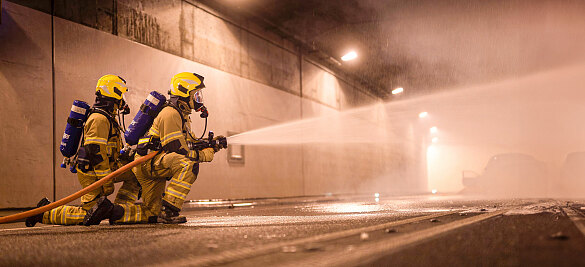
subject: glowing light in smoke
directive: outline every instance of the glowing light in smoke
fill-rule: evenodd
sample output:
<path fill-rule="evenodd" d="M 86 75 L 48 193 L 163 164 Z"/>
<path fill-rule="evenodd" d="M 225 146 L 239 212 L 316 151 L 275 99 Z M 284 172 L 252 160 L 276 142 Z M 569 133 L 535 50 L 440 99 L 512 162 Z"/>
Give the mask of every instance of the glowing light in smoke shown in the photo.
<path fill-rule="evenodd" d="M 354 51 L 352 51 L 348 53 L 341 57 L 342 60 L 345 61 L 349 61 L 354 59 L 357 58 L 357 53 Z"/>
<path fill-rule="evenodd" d="M 419 118 L 424 118 L 428 116 L 428 112 L 422 112 L 418 114 Z"/>
<path fill-rule="evenodd" d="M 380 194 L 379 193 L 375 193 L 374 196 L 377 198 L 379 198 Z"/>
<path fill-rule="evenodd" d="M 436 146 L 432 145 L 427 148 L 427 159 L 431 159 L 429 158 L 437 156 L 438 152 L 438 150 Z"/>
<path fill-rule="evenodd" d="M 438 128 L 435 126 L 434 126 L 430 128 L 430 133 L 437 133 L 438 132 Z"/>
<path fill-rule="evenodd" d="M 436 194 L 438 192 L 437 189 L 432 189 L 431 193 L 432 191 L 432 194 Z"/>
<path fill-rule="evenodd" d="M 404 90 L 403 88 L 397 88 L 393 90 L 392 89 L 392 94 L 394 95 L 402 93 Z"/>
<path fill-rule="evenodd" d="M 432 139 L 432 143 L 437 143 L 439 140 L 439 138 L 437 137 L 433 137 Z"/>

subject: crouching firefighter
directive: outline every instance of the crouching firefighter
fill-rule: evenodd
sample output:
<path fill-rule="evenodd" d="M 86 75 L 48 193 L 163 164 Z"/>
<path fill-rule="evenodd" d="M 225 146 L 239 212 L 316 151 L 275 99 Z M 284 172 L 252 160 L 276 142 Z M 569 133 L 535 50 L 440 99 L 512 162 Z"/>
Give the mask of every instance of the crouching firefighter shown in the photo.
<path fill-rule="evenodd" d="M 96 97 L 94 105 L 89 109 L 85 123 L 79 122 L 83 128 L 83 136 L 81 140 L 81 145 L 77 151 L 77 161 L 73 165 L 77 173 L 78 179 L 82 187 L 86 187 L 128 163 L 134 159 L 126 155 L 119 155 L 123 147 L 120 133 L 121 129 L 115 116 L 120 110 L 124 115 L 129 113 L 129 109 L 124 100 L 123 95 L 128 90 L 124 79 L 115 75 L 105 75 L 99 79 L 96 89 Z M 82 223 L 86 225 L 99 224 L 99 222 L 88 220 L 89 215 L 99 212 L 97 208 L 111 206 L 111 202 L 106 197 L 114 192 L 114 182 L 124 182 L 114 201 L 119 207 L 132 204 L 139 198 L 140 187 L 136 178 L 132 172 L 126 172 L 99 188 L 81 197 L 81 206 L 73 206 L 65 205 L 26 219 L 26 225 L 31 227 L 40 222 L 46 224 L 75 225 Z M 112 222 L 122 217 L 125 209 L 108 210 L 112 215 Z M 49 200 L 45 198 L 38 203 L 38 207 L 49 204 Z"/>
<path fill-rule="evenodd" d="M 225 146 L 218 145 L 211 147 L 190 149 L 187 143 L 196 141 L 191 132 L 191 122 L 189 116 L 193 110 L 202 112 L 201 117 L 207 117 L 207 111 L 203 104 L 201 91 L 205 86 L 203 82 L 204 77 L 194 73 L 183 72 L 174 76 L 171 81 L 170 98 L 154 120 L 152 125 L 144 137 L 139 140 L 137 147 L 136 159 L 153 151 L 159 151 L 158 155 L 141 165 L 132 169 L 142 188 L 143 204 L 123 207 L 126 211 L 124 217 L 118 222 L 125 223 L 186 223 L 186 218 L 179 215 L 182 205 L 198 175 L 200 162 L 211 162 L 214 157 L 214 153 Z M 91 220 L 113 219 L 114 213 L 99 218 L 97 211 Z M 169 185 L 165 188 L 166 182 L 170 180 Z M 225 138 L 219 135 L 216 139 Z"/>

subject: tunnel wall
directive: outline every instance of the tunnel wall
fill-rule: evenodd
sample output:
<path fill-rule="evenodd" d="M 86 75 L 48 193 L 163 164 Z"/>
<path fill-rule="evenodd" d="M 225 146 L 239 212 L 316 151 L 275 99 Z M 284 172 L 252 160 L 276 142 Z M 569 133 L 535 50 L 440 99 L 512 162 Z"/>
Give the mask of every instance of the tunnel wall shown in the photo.
<path fill-rule="evenodd" d="M 80 189 L 76 176 L 58 167 L 61 158 L 58 147 L 72 101 L 77 98 L 92 103 L 96 79 L 107 73 L 119 74 L 127 80 L 130 90 L 127 95 L 132 112 L 127 118 L 129 122 L 146 95 L 153 90 L 166 93 L 172 75 L 182 71 L 194 71 L 206 77 L 205 102 L 211 114 L 208 128 L 222 135 L 232 132 L 242 132 L 283 122 L 345 110 L 379 101 L 357 84 L 326 69 L 310 59 L 303 57 L 291 43 L 251 24 L 236 25 L 187 1 L 171 1 L 163 5 L 155 1 L 117 1 L 117 19 L 112 21 L 108 5 L 94 6 L 96 12 L 88 12 L 80 5 L 89 1 L 56 1 L 55 17 L 50 15 L 50 6 L 42 5 L 43 1 L 20 1 L 16 4 L 4 1 L 2 8 L 2 23 L 0 27 L 0 73 L 1 99 L 4 103 L 0 117 L 3 127 L 0 144 L 4 147 L 0 169 L 0 208 L 30 207 L 43 196 L 61 198 Z M 218 153 L 213 163 L 201 165 L 199 177 L 188 198 L 193 199 L 271 197 L 299 196 L 304 195 L 383 192 L 419 192 L 427 188 L 421 149 L 411 149 L 420 143 L 388 146 L 250 146 L 245 148 L 245 164 L 228 162 L 225 151 Z M 202 132 L 203 121 L 194 115 L 193 132 Z"/>

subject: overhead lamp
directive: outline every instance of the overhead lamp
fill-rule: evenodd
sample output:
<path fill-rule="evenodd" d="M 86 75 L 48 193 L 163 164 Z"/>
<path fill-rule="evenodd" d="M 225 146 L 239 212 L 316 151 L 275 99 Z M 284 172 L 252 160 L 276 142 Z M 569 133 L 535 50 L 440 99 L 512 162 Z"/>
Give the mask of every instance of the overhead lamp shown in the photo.
<path fill-rule="evenodd" d="M 342 60 L 345 61 L 349 61 L 357 58 L 357 53 L 354 51 L 352 51 L 348 53 L 341 57 Z"/>
<path fill-rule="evenodd" d="M 418 114 L 419 118 L 424 118 L 428 116 L 428 112 L 424 111 L 426 112 L 422 112 Z"/>
<path fill-rule="evenodd" d="M 397 88 L 393 90 L 392 89 L 392 94 L 394 95 L 402 93 L 404 90 L 404 89 L 400 87 L 401 88 Z"/>
<path fill-rule="evenodd" d="M 430 133 L 437 133 L 438 132 L 438 128 L 435 126 L 434 126 L 430 128 Z"/>

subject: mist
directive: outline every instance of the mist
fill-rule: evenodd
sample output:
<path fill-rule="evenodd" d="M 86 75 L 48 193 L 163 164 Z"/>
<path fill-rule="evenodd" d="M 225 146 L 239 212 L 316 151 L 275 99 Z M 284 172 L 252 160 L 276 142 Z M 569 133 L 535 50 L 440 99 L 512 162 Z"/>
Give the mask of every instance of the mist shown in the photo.
<path fill-rule="evenodd" d="M 509 197 L 535 196 L 585 197 L 585 170 L 580 170 L 581 151 L 585 151 L 585 129 L 583 123 L 585 92 L 585 3 L 581 1 L 453 1 L 358 1 L 358 6 L 367 10 L 368 17 L 347 13 L 353 20 L 376 21 L 346 25 L 351 32 L 362 31 L 363 40 L 351 40 L 336 31 L 316 34 L 314 40 L 330 46 L 335 42 L 352 44 L 360 51 L 364 51 L 357 63 L 348 64 L 347 68 L 368 78 L 383 80 L 388 89 L 388 99 L 371 105 L 255 130 L 230 138 L 230 142 L 251 145 L 277 145 L 328 144 L 332 146 L 360 145 L 368 149 L 383 146 L 390 150 L 421 146 L 426 149 L 425 165 L 429 191 L 444 192 L 459 192 Z M 474 185 L 464 186 L 463 181 L 471 172 L 475 178 Z M 395 87 L 405 87 L 405 93 L 394 96 L 389 93 Z M 493 164 L 497 158 L 511 161 L 499 167 Z M 379 180 L 387 179 L 387 175 L 380 171 Z M 367 54 L 369 50 L 383 52 L 377 55 Z M 428 117 L 418 117 L 421 112 L 428 112 Z M 513 162 L 522 156 L 526 162 Z M 430 127 L 436 127 L 436 132 L 430 133 Z"/>
<path fill-rule="evenodd" d="M 583 121 L 585 93 L 585 64 L 582 64 L 487 84 L 452 89 L 446 92 L 399 101 L 379 103 L 370 106 L 332 113 L 328 115 L 291 122 L 246 132 L 229 138 L 230 144 L 263 145 L 334 144 L 341 145 L 360 144 L 366 146 L 387 146 L 420 142 L 427 147 L 427 161 L 429 188 L 442 192 L 458 192 L 463 189 L 461 173 L 465 170 L 472 170 L 481 175 L 490 158 L 496 155 L 513 153 L 526 155 L 541 163 L 544 168 L 525 172 L 512 162 L 503 173 L 506 178 L 483 181 L 482 188 L 471 193 L 511 197 L 530 196 L 580 195 L 584 177 L 568 177 L 566 172 L 579 172 L 579 170 L 566 170 L 565 159 L 569 153 L 585 151 L 585 125 Z M 522 177 L 528 175 L 533 176 L 547 176 L 542 181 L 532 177 Z M 428 112 L 426 117 L 419 116 L 422 112 Z M 409 128 L 416 133 L 408 133 Z M 431 132 L 433 126 L 436 130 Z"/>

